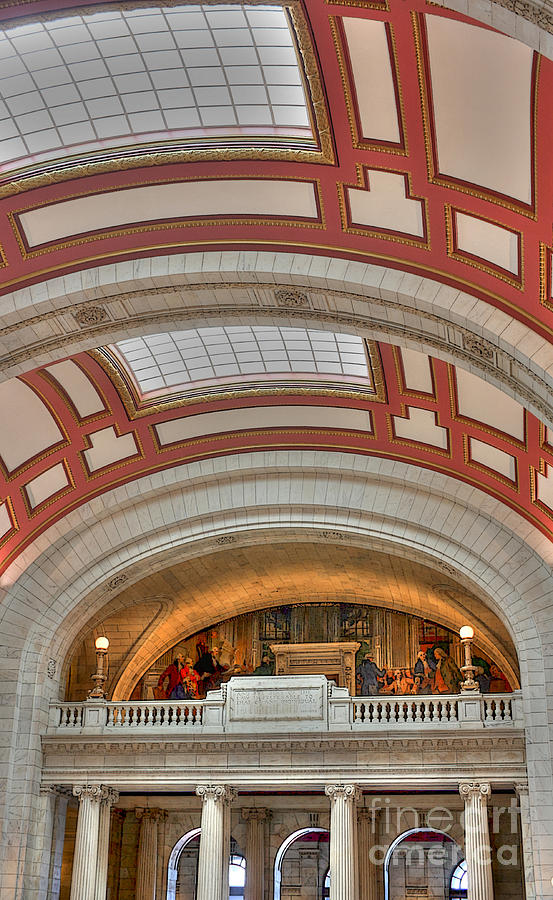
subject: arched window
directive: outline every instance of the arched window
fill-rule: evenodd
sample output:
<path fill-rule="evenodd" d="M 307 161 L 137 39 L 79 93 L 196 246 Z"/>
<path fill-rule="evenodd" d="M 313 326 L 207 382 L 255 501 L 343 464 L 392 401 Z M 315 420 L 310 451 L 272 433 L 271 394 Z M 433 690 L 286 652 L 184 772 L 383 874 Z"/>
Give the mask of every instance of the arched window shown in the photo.
<path fill-rule="evenodd" d="M 330 896 L 330 871 L 328 869 L 324 880 L 323 891 L 322 896 L 323 900 L 327 900 Z"/>
<path fill-rule="evenodd" d="M 166 900 L 176 900 L 177 895 L 188 897 L 192 900 L 196 896 L 197 870 L 201 829 L 196 828 L 181 837 L 174 846 L 169 858 Z M 236 851 L 236 844 L 231 837 L 231 852 L 229 860 L 229 900 L 244 900 L 246 876 L 246 859 L 242 854 Z M 183 861 L 186 865 L 188 884 L 183 884 L 182 879 L 183 875 L 182 866 Z"/>
<path fill-rule="evenodd" d="M 329 833 L 327 829 L 314 827 L 299 829 L 284 840 L 276 854 L 274 868 L 274 900 L 281 900 L 281 888 L 284 874 L 285 882 L 289 877 L 293 877 L 296 887 L 301 886 L 301 865 L 299 865 L 299 856 L 295 859 L 300 849 L 307 849 L 317 857 L 317 896 L 324 897 L 329 895 L 324 893 L 326 882 L 329 878 L 328 865 Z M 311 871 L 310 876 L 314 876 Z"/>
<path fill-rule="evenodd" d="M 421 877 L 429 876 L 428 866 L 439 866 L 441 871 L 440 879 L 442 884 L 449 886 L 448 900 L 467 900 L 466 881 L 466 866 L 461 848 L 448 834 L 437 829 L 413 828 L 398 836 L 389 847 L 384 861 L 385 900 L 390 900 L 399 885 L 409 885 L 409 879 L 413 878 L 413 886 L 421 886 Z M 461 882 L 464 874 L 465 881 Z"/>
<path fill-rule="evenodd" d="M 450 884 L 450 900 L 465 900 L 468 895 L 468 877 L 466 860 L 462 860 L 456 867 L 452 874 Z"/>
<path fill-rule="evenodd" d="M 244 900 L 244 896 L 246 879 L 246 861 L 245 857 L 239 854 L 233 853 L 230 858 L 229 871 L 229 899 L 238 900 Z"/>

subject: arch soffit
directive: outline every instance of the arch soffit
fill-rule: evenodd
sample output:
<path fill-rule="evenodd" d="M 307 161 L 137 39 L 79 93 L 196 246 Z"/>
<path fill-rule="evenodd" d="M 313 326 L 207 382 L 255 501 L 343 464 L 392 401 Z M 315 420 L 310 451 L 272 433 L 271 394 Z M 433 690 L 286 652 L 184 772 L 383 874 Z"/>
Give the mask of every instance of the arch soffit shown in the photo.
<path fill-rule="evenodd" d="M 0 379 L 8 378 L 85 350 L 133 336 L 207 324 L 218 324 L 236 319 L 246 323 L 329 326 L 413 348 L 468 369 L 508 393 L 537 416 L 553 426 L 550 392 L 553 385 L 553 350 L 545 340 L 523 324 L 476 297 L 427 278 L 376 265 L 298 253 L 228 252 L 154 257 L 76 272 L 0 297 L 0 310 L 4 318 L 4 353 L 0 348 Z M 280 287 L 295 289 L 295 295 L 287 298 L 274 292 Z M 35 329 L 43 321 L 48 320 L 48 339 Z"/>
<path fill-rule="evenodd" d="M 524 681 L 530 676 L 534 683 L 543 683 L 543 658 L 526 649 L 539 643 L 541 635 L 551 629 L 550 617 L 542 599 L 552 588 L 550 571 L 534 550 L 504 524 L 503 508 L 490 509 L 480 493 L 434 472 L 423 486 L 406 483 L 414 467 L 358 458 L 357 480 L 364 483 L 365 507 L 358 499 L 357 508 L 318 504 L 311 493 L 314 481 L 329 505 L 329 487 L 343 485 L 346 469 L 339 454 L 329 454 L 325 464 L 340 471 L 334 474 L 314 472 L 311 480 L 305 470 L 313 463 L 312 454 L 294 454 L 310 504 L 302 510 L 299 494 L 290 510 L 290 482 L 280 470 L 278 484 L 272 481 L 272 489 L 285 492 L 288 502 L 257 505 L 253 499 L 249 515 L 233 506 L 218 516 L 213 502 L 204 516 L 187 521 L 184 528 L 179 513 L 161 529 L 155 527 L 152 512 L 159 511 L 160 491 L 156 476 L 140 487 L 149 494 L 133 505 L 119 488 L 110 495 L 101 514 L 88 526 L 87 515 L 73 517 L 73 533 L 64 535 L 54 547 L 34 548 L 36 556 L 18 582 L 9 588 L 4 578 L 5 610 L 32 602 L 36 609 L 32 629 L 18 639 L 26 646 L 21 665 L 45 667 L 49 655 L 64 659 L 82 626 L 83 608 L 91 618 L 105 605 L 111 583 L 114 597 L 121 584 L 129 585 L 159 568 L 162 552 L 165 565 L 171 552 L 181 558 L 187 545 L 194 556 L 198 551 L 198 539 L 205 539 L 211 551 L 218 537 L 231 534 L 255 540 L 255 529 L 264 524 L 274 528 L 295 527 L 305 534 L 305 528 L 355 533 L 364 544 L 406 555 L 455 576 L 503 618 L 515 640 Z M 181 475 L 195 475 L 218 492 L 221 482 L 229 487 L 228 470 L 217 479 L 208 465 L 195 464 Z M 489 544 L 477 552 L 469 544 L 487 530 Z M 168 500 L 167 509 L 183 508 L 179 489 Z M 260 476 L 260 493 L 266 500 L 267 478 Z M 252 454 L 261 465 L 269 463 L 264 454 Z M 243 468 L 243 456 L 233 460 L 237 471 Z M 51 681 L 51 696 L 55 695 L 59 682 Z M 123 523 L 129 515 L 135 532 Z M 87 530 L 88 542 L 83 544 L 82 531 Z M 43 599 L 48 596 L 55 598 L 49 605 Z"/>

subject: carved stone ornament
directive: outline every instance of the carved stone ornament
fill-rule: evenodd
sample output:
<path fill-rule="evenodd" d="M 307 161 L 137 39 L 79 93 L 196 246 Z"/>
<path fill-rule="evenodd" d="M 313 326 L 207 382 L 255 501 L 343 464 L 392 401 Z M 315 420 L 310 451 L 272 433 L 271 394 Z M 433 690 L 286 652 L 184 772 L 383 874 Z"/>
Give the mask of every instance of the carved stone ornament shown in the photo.
<path fill-rule="evenodd" d="M 480 783 L 476 782 L 462 782 L 459 786 L 459 792 L 465 801 L 477 797 L 488 798 L 491 794 L 491 787 L 490 783 L 484 782 Z"/>
<path fill-rule="evenodd" d="M 463 334 L 463 348 L 481 359 L 490 362 L 495 361 L 495 348 L 488 342 L 471 335 Z"/>
<path fill-rule="evenodd" d="M 82 328 L 89 327 L 100 324 L 108 318 L 107 310 L 102 306 L 96 305 L 85 305 L 74 311 L 73 315 L 78 325 Z"/>
<path fill-rule="evenodd" d="M 119 585 L 123 584 L 128 580 L 128 576 L 124 572 L 111 578 L 108 582 L 108 586 L 110 590 L 116 589 Z"/>
<path fill-rule="evenodd" d="M 47 674 L 48 678 L 53 679 L 56 673 L 57 666 L 56 659 L 50 658 L 47 665 Z"/>
<path fill-rule="evenodd" d="M 278 305 L 287 308 L 296 308 L 309 306 L 309 299 L 306 293 L 290 288 L 283 288 L 275 290 L 275 297 Z"/>
<path fill-rule="evenodd" d="M 353 784 L 344 784 L 340 785 L 325 785 L 325 793 L 333 802 L 339 799 L 343 799 L 347 802 L 357 803 L 361 798 L 361 792 L 358 786 Z"/>
<path fill-rule="evenodd" d="M 231 544 L 236 542 L 237 539 L 235 535 L 222 535 L 217 537 L 215 543 L 219 545 Z"/>
<path fill-rule="evenodd" d="M 105 794 L 104 798 L 103 798 L 107 805 L 114 806 L 118 802 L 119 798 L 119 792 L 114 789 L 110 788 L 105 788 L 104 790 Z"/>
<path fill-rule="evenodd" d="M 210 800 L 216 803 L 231 803 L 236 796 L 236 791 L 232 788 L 226 785 L 198 785 L 196 788 L 196 795 L 204 802 Z"/>
<path fill-rule="evenodd" d="M 99 803 L 107 798 L 107 789 L 103 786 L 99 784 L 94 785 L 74 785 L 72 793 L 80 802 L 86 799 Z"/>

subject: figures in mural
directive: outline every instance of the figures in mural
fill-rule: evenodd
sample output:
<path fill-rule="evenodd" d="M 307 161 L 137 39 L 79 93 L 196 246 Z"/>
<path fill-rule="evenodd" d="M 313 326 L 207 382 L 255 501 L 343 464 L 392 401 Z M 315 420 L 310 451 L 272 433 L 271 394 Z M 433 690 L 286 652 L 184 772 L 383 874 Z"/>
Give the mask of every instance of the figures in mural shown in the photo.
<path fill-rule="evenodd" d="M 369 653 L 366 653 L 361 663 L 357 669 L 357 673 L 360 677 L 361 682 L 360 687 L 360 691 L 363 696 L 369 696 L 378 694 L 383 685 L 383 680 L 386 674 L 386 669 L 380 669 Z"/>
<path fill-rule="evenodd" d="M 270 646 L 274 641 L 308 643 L 315 624 L 326 623 L 323 638 L 355 641 L 359 644 L 355 657 L 356 693 L 361 696 L 376 696 L 454 694 L 459 692 L 463 677 L 454 657 L 459 649 L 458 636 L 445 627 L 424 619 L 398 612 L 357 604 L 321 604 L 329 608 L 322 617 L 320 606 L 298 603 L 246 614 L 218 624 L 215 628 L 201 631 L 175 645 L 173 652 L 164 655 L 144 678 L 138 689 L 144 691 L 145 698 L 184 700 L 201 699 L 231 677 L 252 674 L 258 676 L 275 674 L 275 661 Z M 504 693 L 513 690 L 506 676 L 481 648 L 473 658 L 476 680 L 482 693 Z"/>
<path fill-rule="evenodd" d="M 432 693 L 434 689 L 434 681 L 436 669 L 436 663 L 433 658 L 429 658 L 426 650 L 420 650 L 417 655 L 417 659 L 414 666 L 413 670 L 414 692 L 419 693 Z"/>
<path fill-rule="evenodd" d="M 158 682 L 158 690 L 166 699 L 175 700 L 197 699 L 199 696 L 199 679 L 197 674 L 192 667 L 192 659 L 179 654 L 160 676 Z"/>
<path fill-rule="evenodd" d="M 462 673 L 455 662 L 445 651 L 441 646 L 434 649 L 434 657 L 436 661 L 436 670 L 434 679 L 435 693 L 458 693 L 463 679 Z"/>

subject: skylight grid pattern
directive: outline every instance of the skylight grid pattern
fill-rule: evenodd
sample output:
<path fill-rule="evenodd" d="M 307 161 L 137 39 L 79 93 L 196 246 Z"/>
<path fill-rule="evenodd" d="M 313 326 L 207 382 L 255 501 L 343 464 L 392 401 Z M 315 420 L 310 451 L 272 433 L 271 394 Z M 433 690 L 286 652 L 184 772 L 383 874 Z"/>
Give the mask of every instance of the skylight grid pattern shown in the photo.
<path fill-rule="evenodd" d="M 161 7 L 124 10 L 108 9 L 12 27 L 0 32 L 0 164 L 31 156 L 42 159 L 55 158 L 63 154 L 63 148 L 84 151 L 129 144 L 137 134 L 148 140 L 173 139 L 217 133 L 301 134 L 310 136 L 310 124 L 294 40 L 284 9 L 278 6 L 245 6 L 221 4 Z"/>
<path fill-rule="evenodd" d="M 307 329 L 264 326 L 228 326 L 224 327 L 211 327 L 153 335 L 122 341 L 115 345 L 119 354 L 126 362 L 142 393 L 184 386 L 192 382 L 212 379 L 293 373 L 297 375 L 345 376 L 366 382 L 370 378 L 370 374 L 364 342 L 359 336 Z"/>

